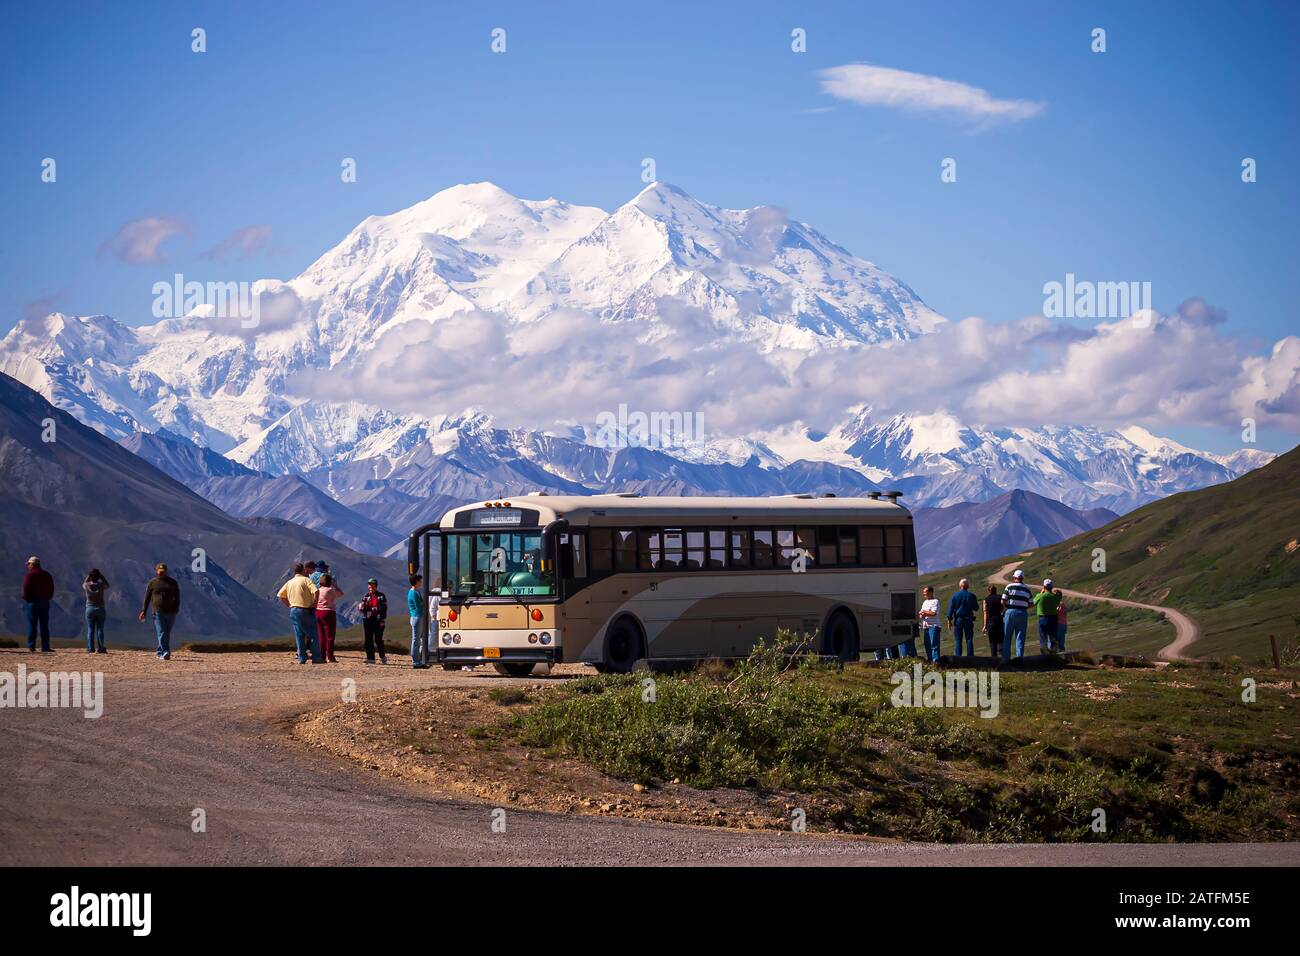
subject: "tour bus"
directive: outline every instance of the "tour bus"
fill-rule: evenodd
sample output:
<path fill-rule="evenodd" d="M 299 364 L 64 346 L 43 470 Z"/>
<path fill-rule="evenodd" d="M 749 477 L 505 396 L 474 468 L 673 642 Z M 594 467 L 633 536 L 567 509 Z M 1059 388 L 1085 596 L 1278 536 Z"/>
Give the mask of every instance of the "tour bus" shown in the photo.
<path fill-rule="evenodd" d="M 446 669 L 491 662 L 500 673 L 523 677 L 538 664 L 584 662 L 603 672 L 628 672 L 638 663 L 745 657 L 758 639 L 773 639 L 779 628 L 809 636 L 816 651 L 848 662 L 863 652 L 899 644 L 915 635 L 917 569 L 912 517 L 893 491 L 861 498 L 800 494 L 775 497 L 658 497 L 624 493 L 579 496 L 533 494 L 474 503 L 448 511 L 439 522 L 416 529 L 407 540 L 410 574 L 423 569 L 426 608 L 430 586 L 440 588 L 435 660 Z"/>

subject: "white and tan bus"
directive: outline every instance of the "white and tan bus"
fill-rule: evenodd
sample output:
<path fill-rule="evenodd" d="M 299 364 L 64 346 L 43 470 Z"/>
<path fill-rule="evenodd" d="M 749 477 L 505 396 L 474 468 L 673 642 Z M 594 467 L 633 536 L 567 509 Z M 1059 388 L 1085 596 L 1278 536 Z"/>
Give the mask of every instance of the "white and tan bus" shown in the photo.
<path fill-rule="evenodd" d="M 893 491 L 862 498 L 804 495 L 773 497 L 643 497 L 636 495 L 554 496 L 538 493 L 462 506 L 409 535 L 408 560 L 412 574 L 424 567 L 425 588 L 440 580 L 436 662 L 451 670 L 467 664 L 493 663 L 502 674 L 525 675 L 538 663 L 583 662 L 603 672 L 629 672 L 637 662 L 743 657 L 760 638 L 772 639 L 780 628 L 815 636 L 817 651 L 848 661 L 863 652 L 898 644 L 914 635 L 917 573 L 912 517 Z"/>

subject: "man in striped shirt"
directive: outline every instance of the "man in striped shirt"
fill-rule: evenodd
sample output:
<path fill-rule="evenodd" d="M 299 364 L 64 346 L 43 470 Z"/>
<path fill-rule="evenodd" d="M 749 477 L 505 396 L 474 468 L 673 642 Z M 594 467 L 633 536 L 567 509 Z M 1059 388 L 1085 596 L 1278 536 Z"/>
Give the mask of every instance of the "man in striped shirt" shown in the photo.
<path fill-rule="evenodd" d="M 1001 656 L 1004 661 L 1011 659 L 1012 641 L 1014 635 L 1017 657 L 1023 658 L 1027 627 L 1028 609 L 1032 602 L 1032 591 L 1023 583 L 1024 571 L 1017 569 L 1013 574 L 1013 581 L 1005 587 L 1002 597 L 1002 606 L 1004 610 L 1004 633 Z"/>

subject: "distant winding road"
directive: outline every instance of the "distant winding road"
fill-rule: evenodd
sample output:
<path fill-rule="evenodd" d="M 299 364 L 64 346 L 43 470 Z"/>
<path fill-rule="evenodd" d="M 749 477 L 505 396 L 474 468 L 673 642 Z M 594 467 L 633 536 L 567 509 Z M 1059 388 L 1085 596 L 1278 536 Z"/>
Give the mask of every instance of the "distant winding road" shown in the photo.
<path fill-rule="evenodd" d="M 1154 611 L 1163 615 L 1175 625 L 1175 640 L 1159 650 L 1158 657 L 1162 661 L 1194 660 L 1185 652 L 1200 636 L 1200 627 L 1193 618 L 1173 608 L 1091 594 L 1075 590 L 1061 588 L 1062 593 L 1083 600 Z M 1006 564 L 988 578 L 989 583 L 1006 585 L 1009 581 L 1011 572 L 1024 563 L 1022 559 Z"/>

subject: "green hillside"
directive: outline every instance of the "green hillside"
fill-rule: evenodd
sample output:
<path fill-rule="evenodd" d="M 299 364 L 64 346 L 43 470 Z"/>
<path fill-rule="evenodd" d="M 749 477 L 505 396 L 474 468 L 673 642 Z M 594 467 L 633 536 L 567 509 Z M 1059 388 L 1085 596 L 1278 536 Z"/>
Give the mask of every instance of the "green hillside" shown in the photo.
<path fill-rule="evenodd" d="M 1191 652 L 1199 656 L 1236 654 L 1253 659 L 1268 655 L 1267 635 L 1274 632 L 1282 643 L 1295 643 L 1300 625 L 1300 450 L 1296 448 L 1264 467 L 1226 484 L 1176 495 L 1145 506 L 1099 528 L 1029 553 L 1023 566 L 1031 584 L 1049 576 L 1071 589 L 1179 608 L 1198 620 L 1203 634 Z M 1139 611 L 1125 611 L 1091 605 L 1079 609 L 1077 601 L 1069 625 L 1072 646 L 1150 654 L 1173 636 L 1173 627 Z M 926 575 L 922 580 L 948 592 L 957 578 L 968 575 L 977 591 L 991 572 L 1019 556 L 1011 555 L 996 560 Z M 1093 572 L 1094 550 L 1105 551 L 1105 573 Z"/>

